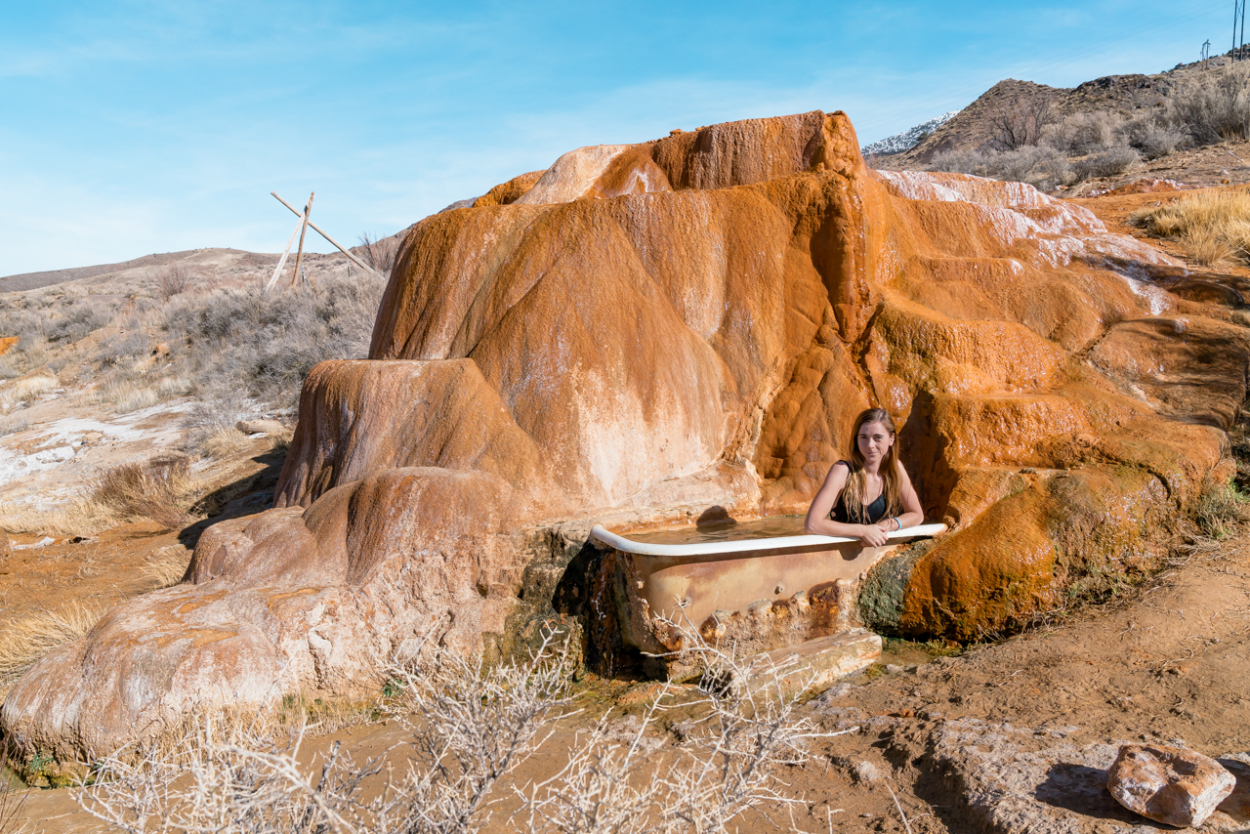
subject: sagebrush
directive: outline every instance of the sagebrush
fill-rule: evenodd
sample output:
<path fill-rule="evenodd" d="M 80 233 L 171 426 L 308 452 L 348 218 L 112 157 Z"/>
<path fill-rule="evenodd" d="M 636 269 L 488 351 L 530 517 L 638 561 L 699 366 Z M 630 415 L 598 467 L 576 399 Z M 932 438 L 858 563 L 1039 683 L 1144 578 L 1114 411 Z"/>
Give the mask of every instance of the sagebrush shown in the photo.
<path fill-rule="evenodd" d="M 556 775 L 539 783 L 508 784 L 519 766 L 547 744 L 556 721 L 577 719 L 578 699 L 571 689 L 567 653 L 550 635 L 528 661 L 488 666 L 438 645 L 428 635 L 388 666 L 391 683 L 382 708 L 405 726 L 408 767 L 398 772 L 379 760 L 358 762 L 337 742 L 318 756 L 307 755 L 303 731 L 284 736 L 267 729 L 199 717 L 176 743 L 124 750 L 100 760 L 76 796 L 81 805 L 106 824 L 127 834 L 316 832 L 442 834 L 491 830 L 641 834 L 715 834 L 752 821 L 750 815 L 803 802 L 790 794 L 781 778 L 784 769 L 807 760 L 811 741 L 828 736 L 798 714 L 799 696 L 785 696 L 778 677 L 789 670 L 754 669 L 692 636 L 689 651 L 702 655 L 703 685 L 686 691 L 683 709 L 699 714 L 676 747 L 659 740 L 659 717 L 675 694 L 665 686 L 642 716 L 621 733 L 608 715 L 577 735 Z"/>

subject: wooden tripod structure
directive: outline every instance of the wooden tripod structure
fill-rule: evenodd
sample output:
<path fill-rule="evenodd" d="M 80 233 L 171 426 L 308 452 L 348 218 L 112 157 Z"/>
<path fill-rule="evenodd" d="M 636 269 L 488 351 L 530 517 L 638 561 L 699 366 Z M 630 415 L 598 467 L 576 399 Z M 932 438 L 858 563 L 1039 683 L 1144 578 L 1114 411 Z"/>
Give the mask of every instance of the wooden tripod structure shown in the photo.
<path fill-rule="evenodd" d="M 270 193 L 299 218 L 279 261 L 273 275 L 265 287 L 266 293 L 276 284 L 282 272 L 297 237 L 299 241 L 294 272 L 291 283 L 292 288 L 300 281 L 303 248 L 306 231 L 310 227 L 343 253 L 352 262 L 366 271 L 383 277 L 340 244 L 309 219 L 315 194 L 313 191 L 302 212 L 295 208 L 275 192 Z"/>

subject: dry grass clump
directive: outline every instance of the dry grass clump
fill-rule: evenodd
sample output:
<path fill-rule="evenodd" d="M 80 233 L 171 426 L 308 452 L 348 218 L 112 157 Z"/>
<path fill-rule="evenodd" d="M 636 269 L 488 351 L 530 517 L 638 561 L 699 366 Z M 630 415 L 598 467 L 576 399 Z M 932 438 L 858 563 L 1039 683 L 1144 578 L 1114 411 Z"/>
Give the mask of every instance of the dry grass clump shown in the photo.
<path fill-rule="evenodd" d="M 781 670 L 771 678 L 758 674 L 750 687 L 741 684 L 759 672 L 705 644 L 694 633 L 691 651 L 703 658 L 704 683 L 682 708 L 701 716 L 690 725 L 679 747 L 666 749 L 656 719 L 673 697 L 665 686 L 642 718 L 622 732 L 607 717 L 575 741 L 557 775 L 541 783 L 507 787 L 507 777 L 548 742 L 553 722 L 576 711 L 567 653 L 549 636 L 528 661 L 490 666 L 435 645 L 432 631 L 408 653 L 413 659 L 390 663 L 391 686 L 383 707 L 409 731 L 407 769 L 395 772 L 378 760 L 356 762 L 336 743 L 322 756 L 301 755 L 304 730 L 284 737 L 272 727 L 198 717 L 175 742 L 121 751 L 96 763 L 93 784 L 81 786 L 74 797 L 87 811 L 111 827 L 129 834 L 214 831 L 224 834 L 258 834 L 283 831 L 436 834 L 486 831 L 672 834 L 715 834 L 752 821 L 748 814 L 802 802 L 788 795 L 780 777 L 785 768 L 806 760 L 810 741 L 827 735 L 796 714 L 800 698 L 781 695 Z M 503 801 L 519 807 L 509 818 L 500 814 Z"/>
<path fill-rule="evenodd" d="M 60 646 L 78 639 L 87 634 L 105 613 L 104 607 L 90 602 L 77 600 L 57 609 L 46 610 L 30 616 L 7 622 L 0 630 L 0 687 L 6 688 L 39 659 Z"/>
<path fill-rule="evenodd" d="M 140 568 L 141 583 L 145 591 L 171 587 L 179 583 L 185 574 L 191 558 L 191 553 L 179 545 L 171 545 L 159 549 L 149 556 Z"/>
<path fill-rule="evenodd" d="M 1250 520 L 1250 498 L 1240 491 L 1234 483 L 1220 484 L 1209 483 L 1203 491 L 1193 510 L 1194 519 L 1205 536 L 1217 540 L 1227 539 L 1241 531 Z"/>
<path fill-rule="evenodd" d="M 1129 216 L 1128 222 L 1160 237 L 1178 239 L 1195 261 L 1209 265 L 1238 261 L 1250 263 L 1250 189 L 1213 189 L 1191 194 L 1156 206 L 1140 209 Z"/>
<path fill-rule="evenodd" d="M 155 387 L 130 379 L 122 378 L 105 385 L 99 392 L 99 401 L 109 403 L 118 414 L 128 413 L 150 407 L 160 402 L 163 398 Z"/>
<path fill-rule="evenodd" d="M 197 485 L 190 472 L 190 460 L 184 455 L 160 455 L 145 462 L 123 464 L 110 470 L 100 477 L 92 493 L 92 500 L 116 513 L 119 518 L 127 520 L 149 519 L 171 530 L 184 526 L 191 518 L 188 507 Z"/>
<path fill-rule="evenodd" d="M 195 447 L 202 455 L 212 458 L 225 458 L 237 453 L 249 447 L 250 441 L 248 437 L 233 426 L 215 427 L 195 440 Z"/>
<path fill-rule="evenodd" d="M 15 379 L 0 386 L 0 411 L 9 411 L 22 403 L 27 403 L 57 388 L 59 383 L 56 375 L 50 372 L 43 371 Z"/>
<path fill-rule="evenodd" d="M 0 503 L 0 527 L 12 533 L 59 536 L 86 535 L 93 534 L 117 524 L 119 520 L 115 511 L 89 498 L 80 496 L 51 510 L 37 508 L 26 504 Z"/>

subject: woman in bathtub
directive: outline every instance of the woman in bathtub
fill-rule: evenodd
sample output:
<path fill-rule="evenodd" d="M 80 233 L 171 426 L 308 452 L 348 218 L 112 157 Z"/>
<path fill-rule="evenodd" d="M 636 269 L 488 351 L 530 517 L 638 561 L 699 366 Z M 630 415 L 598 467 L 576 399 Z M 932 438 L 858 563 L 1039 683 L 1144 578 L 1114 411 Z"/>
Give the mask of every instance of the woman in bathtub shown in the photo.
<path fill-rule="evenodd" d="M 852 436 L 851 461 L 840 460 L 833 465 L 810 507 L 805 523 L 806 533 L 859 539 L 867 546 L 881 546 L 886 544 L 888 533 L 923 523 L 923 513 L 918 496 L 898 458 L 895 424 L 885 410 L 873 408 L 862 412 L 856 420 Z"/>

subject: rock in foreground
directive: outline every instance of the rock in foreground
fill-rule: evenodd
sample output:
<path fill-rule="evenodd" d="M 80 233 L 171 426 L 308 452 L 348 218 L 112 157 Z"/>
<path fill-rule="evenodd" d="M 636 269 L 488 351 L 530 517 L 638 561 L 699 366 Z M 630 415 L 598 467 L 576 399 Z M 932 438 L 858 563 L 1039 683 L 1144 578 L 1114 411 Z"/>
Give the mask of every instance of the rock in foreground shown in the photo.
<path fill-rule="evenodd" d="M 1214 760 L 1193 751 L 1164 745 L 1124 745 L 1108 773 L 1107 789 L 1122 806 L 1155 821 L 1183 828 L 1202 826 L 1224 800 L 1233 792 L 1236 782 L 1235 777 Z"/>

